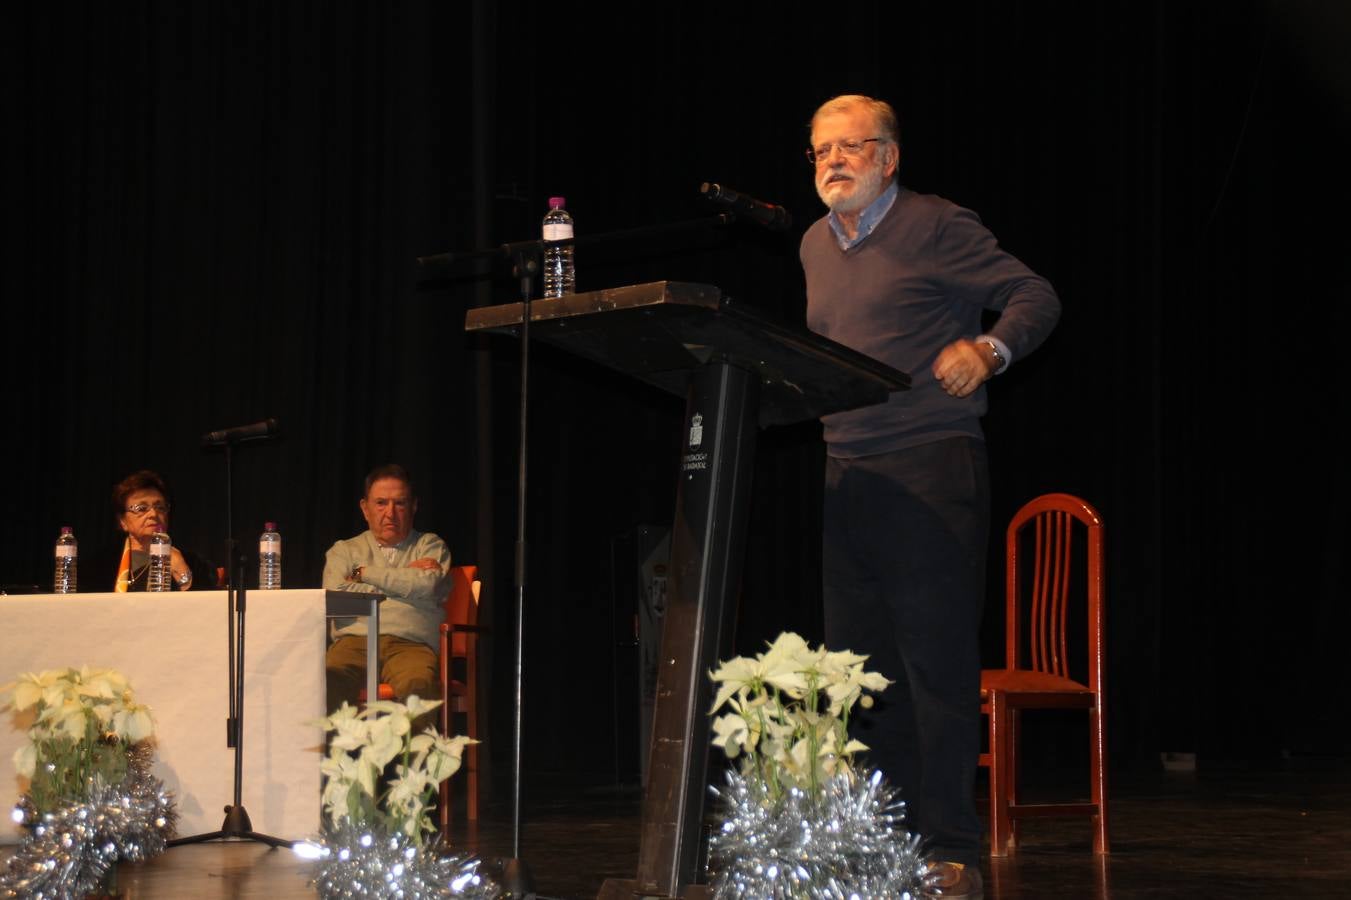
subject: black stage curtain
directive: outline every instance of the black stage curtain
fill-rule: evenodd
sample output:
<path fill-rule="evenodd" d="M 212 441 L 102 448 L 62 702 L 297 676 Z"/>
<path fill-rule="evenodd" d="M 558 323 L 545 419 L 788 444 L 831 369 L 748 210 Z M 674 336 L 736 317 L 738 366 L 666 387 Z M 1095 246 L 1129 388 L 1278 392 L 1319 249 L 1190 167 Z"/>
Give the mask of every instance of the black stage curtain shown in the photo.
<path fill-rule="evenodd" d="M 367 468 L 397 459 L 418 478 L 421 526 L 444 535 L 457 560 L 484 565 L 494 667 L 494 757 L 508 753 L 520 345 L 462 333 L 467 307 L 516 299 L 518 286 L 502 263 L 430 271 L 416 257 L 537 237 L 548 196 L 563 194 L 582 234 L 608 233 L 705 215 L 699 184 L 711 180 L 789 207 L 795 227 L 775 235 L 746 224 L 673 242 L 616 242 L 578 255 L 580 290 L 667 279 L 710 283 L 785 320 L 801 321 L 805 301 L 795 247 L 820 210 L 803 153 L 811 111 L 834 93 L 863 92 L 891 99 L 903 119 L 902 181 L 976 209 L 1007 247 L 1057 284 L 1066 312 L 1050 343 L 993 384 L 987 426 L 994 468 L 995 518 L 985 639 L 990 665 L 1000 662 L 999 524 L 1035 493 L 1069 490 L 1094 502 L 1109 525 L 1112 743 L 1118 765 L 1157 763 L 1160 751 L 1195 751 L 1205 759 L 1345 752 L 1347 711 L 1336 653 L 1347 622 L 1341 576 L 1348 492 L 1340 441 L 1348 304 L 1348 12 L 1320 2 L 858 4 L 797 14 L 780 4 L 671 3 L 636 21 L 628 8 L 477 3 L 139 3 L 12 7 L 3 30 L 4 157 L 5 491 L 0 582 L 49 584 L 53 540 L 68 523 L 91 555 L 117 542 L 107 498 L 112 483 L 137 467 L 157 468 L 174 487 L 173 538 L 222 563 L 227 536 L 225 454 L 198 446 L 203 432 L 277 416 L 281 437 L 239 447 L 232 457 L 233 533 L 247 546 L 270 518 L 283 533 L 285 585 L 318 585 L 325 548 L 362 527 L 356 503 Z M 611 551 L 636 525 L 670 523 L 681 402 L 543 346 L 532 351 L 526 606 L 526 764 L 539 769 L 613 771 L 615 640 Z M 819 638 L 819 427 L 808 422 L 762 433 L 737 648 L 753 653 L 785 627 Z M 112 574 L 84 570 L 81 585 L 92 590 Z"/>

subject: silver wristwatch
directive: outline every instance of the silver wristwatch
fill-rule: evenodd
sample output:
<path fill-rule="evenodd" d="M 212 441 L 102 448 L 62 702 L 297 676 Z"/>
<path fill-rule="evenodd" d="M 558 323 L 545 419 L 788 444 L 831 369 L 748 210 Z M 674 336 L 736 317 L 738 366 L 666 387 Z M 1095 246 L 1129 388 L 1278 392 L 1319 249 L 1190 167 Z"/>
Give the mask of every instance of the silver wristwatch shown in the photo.
<path fill-rule="evenodd" d="M 995 364 L 995 370 L 996 372 L 1005 365 L 1005 361 L 997 345 L 991 340 L 982 340 L 981 342 L 990 348 L 991 354 Z"/>

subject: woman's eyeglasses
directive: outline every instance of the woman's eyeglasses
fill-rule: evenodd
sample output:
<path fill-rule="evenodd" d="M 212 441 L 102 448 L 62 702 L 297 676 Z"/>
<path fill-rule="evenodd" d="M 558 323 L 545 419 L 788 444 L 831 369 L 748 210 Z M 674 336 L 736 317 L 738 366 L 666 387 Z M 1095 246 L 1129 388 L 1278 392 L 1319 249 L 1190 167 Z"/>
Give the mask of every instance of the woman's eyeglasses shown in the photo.
<path fill-rule="evenodd" d="M 144 515 L 153 509 L 156 512 L 162 515 L 167 514 L 170 510 L 170 505 L 166 502 L 157 502 L 153 504 L 139 503 L 130 506 L 126 508 L 126 512 L 135 515 Z"/>

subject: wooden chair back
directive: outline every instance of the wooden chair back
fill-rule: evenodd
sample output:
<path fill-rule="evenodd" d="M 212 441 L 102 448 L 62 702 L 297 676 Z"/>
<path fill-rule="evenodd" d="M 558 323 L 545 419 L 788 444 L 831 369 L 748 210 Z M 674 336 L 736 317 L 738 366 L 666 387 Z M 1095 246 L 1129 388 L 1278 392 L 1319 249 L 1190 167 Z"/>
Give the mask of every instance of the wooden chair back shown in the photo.
<path fill-rule="evenodd" d="M 446 617 L 440 629 L 440 673 L 444 700 L 441 719 L 441 733 L 448 737 L 460 733 L 477 741 L 480 737 L 480 723 L 477 645 L 481 631 L 478 614 L 481 585 L 475 565 L 460 565 L 451 568 L 452 583 L 445 603 Z M 479 747 L 472 744 L 465 748 L 460 771 L 440 785 L 439 818 L 443 839 L 449 842 L 452 822 L 452 781 L 464 785 L 465 818 L 473 824 L 478 819 L 479 797 Z"/>

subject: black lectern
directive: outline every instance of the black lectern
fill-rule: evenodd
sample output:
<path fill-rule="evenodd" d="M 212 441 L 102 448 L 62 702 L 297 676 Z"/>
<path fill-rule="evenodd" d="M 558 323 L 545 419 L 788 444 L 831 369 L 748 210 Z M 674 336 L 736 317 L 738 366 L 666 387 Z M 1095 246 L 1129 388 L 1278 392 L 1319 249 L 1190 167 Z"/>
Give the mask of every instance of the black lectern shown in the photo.
<path fill-rule="evenodd" d="M 605 881 L 600 898 L 707 896 L 700 879 L 699 844 L 708 780 L 710 688 L 705 673 L 730 652 L 742 563 L 757 426 L 787 424 L 885 401 L 891 391 L 908 387 L 909 376 L 811 332 L 777 323 L 723 295 L 716 287 L 691 283 L 657 282 L 531 302 L 530 336 L 687 398 L 671 545 L 668 606 L 664 620 L 647 783 L 644 795 L 637 879 Z M 465 330 L 516 332 L 521 324 L 522 302 L 468 311 Z"/>

